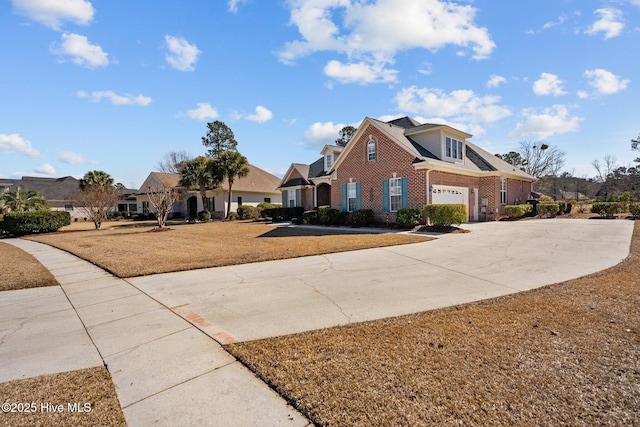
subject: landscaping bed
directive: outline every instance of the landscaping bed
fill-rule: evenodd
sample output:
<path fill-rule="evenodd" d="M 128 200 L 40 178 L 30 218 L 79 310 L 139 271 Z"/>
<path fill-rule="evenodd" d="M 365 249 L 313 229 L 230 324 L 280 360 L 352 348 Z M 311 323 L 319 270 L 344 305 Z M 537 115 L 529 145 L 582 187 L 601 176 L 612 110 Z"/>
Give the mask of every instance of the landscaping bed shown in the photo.
<path fill-rule="evenodd" d="M 258 341 L 230 345 L 225 347 L 318 426 L 493 425 L 640 425 L 640 266 L 640 222 L 636 222 L 629 258 L 617 266 L 589 276 L 505 297 L 407 316 Z"/>
<path fill-rule="evenodd" d="M 63 232 L 29 236 L 29 239 L 49 244 L 72 253 L 97 265 L 120 277 L 128 277 L 201 268 L 222 266 L 339 252 L 369 248 L 423 242 L 432 239 L 424 236 L 393 233 L 368 233 L 347 228 L 341 229 L 310 229 L 295 227 L 279 227 L 257 222 L 235 221 L 171 225 L 171 230 L 160 233 L 148 233 L 154 227 L 122 227 L 113 229 L 76 232 Z"/>

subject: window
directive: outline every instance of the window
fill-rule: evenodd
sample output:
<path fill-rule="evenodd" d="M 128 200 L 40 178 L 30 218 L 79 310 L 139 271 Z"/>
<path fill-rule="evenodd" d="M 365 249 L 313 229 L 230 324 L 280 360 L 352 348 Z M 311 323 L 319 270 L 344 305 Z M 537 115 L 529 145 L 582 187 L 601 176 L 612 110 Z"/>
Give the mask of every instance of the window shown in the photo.
<path fill-rule="evenodd" d="M 389 200 L 390 204 L 389 204 L 391 212 L 396 212 L 401 208 L 402 204 L 402 191 L 401 178 L 393 178 L 389 180 L 389 195 L 390 199 Z"/>
<path fill-rule="evenodd" d="M 143 201 L 142 204 L 142 213 L 147 214 L 149 213 L 149 205 L 150 205 L 149 201 Z"/>
<path fill-rule="evenodd" d="M 375 141 L 371 140 L 370 140 L 367 145 L 367 149 L 368 161 L 375 161 L 376 159 L 376 145 Z"/>
<path fill-rule="evenodd" d="M 500 203 L 502 204 L 506 204 L 507 202 L 507 185 L 506 178 L 501 178 L 500 181 Z"/>
<path fill-rule="evenodd" d="M 333 157 L 332 154 L 328 154 L 325 156 L 326 162 L 326 166 L 325 170 L 327 170 L 331 168 L 332 164 Z"/>
<path fill-rule="evenodd" d="M 348 183 L 347 186 L 347 200 L 348 202 L 347 209 L 349 212 L 353 211 L 357 209 L 357 196 L 356 183 Z"/>
<path fill-rule="evenodd" d="M 463 160 L 463 142 L 446 136 L 445 143 L 445 157 L 451 158 L 459 160 Z"/>
<path fill-rule="evenodd" d="M 263 201 L 266 203 L 271 203 L 271 198 L 267 197 L 265 197 Z"/>
<path fill-rule="evenodd" d="M 242 197 L 240 196 L 237 197 L 237 202 L 238 206 L 242 206 Z"/>
<path fill-rule="evenodd" d="M 206 210 L 213 212 L 215 211 L 215 197 L 210 197 L 206 199 L 207 203 Z"/>
<path fill-rule="evenodd" d="M 67 204 L 64 207 L 65 211 L 68 212 L 73 212 L 74 208 L 73 209 L 73 205 Z"/>
<path fill-rule="evenodd" d="M 288 206 L 291 207 L 295 207 L 296 205 L 296 190 L 291 190 L 287 192 L 288 196 Z"/>

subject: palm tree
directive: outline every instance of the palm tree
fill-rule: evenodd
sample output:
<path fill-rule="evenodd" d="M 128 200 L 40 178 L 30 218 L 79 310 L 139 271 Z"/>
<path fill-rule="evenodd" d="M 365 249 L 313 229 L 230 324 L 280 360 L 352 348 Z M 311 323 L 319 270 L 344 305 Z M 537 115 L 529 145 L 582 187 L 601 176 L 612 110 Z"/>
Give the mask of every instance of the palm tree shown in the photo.
<path fill-rule="evenodd" d="M 33 190 L 24 191 L 19 187 L 14 191 L 5 191 L 2 196 L 4 204 L 4 208 L 10 211 L 16 212 L 43 209 L 48 208 L 48 203 L 43 195 Z"/>
<path fill-rule="evenodd" d="M 98 185 L 102 187 L 113 187 L 114 183 L 114 179 L 106 172 L 94 170 L 94 171 L 87 172 L 84 176 L 79 182 L 80 189 L 83 189 L 88 186 L 94 185 Z"/>
<path fill-rule="evenodd" d="M 180 172 L 182 176 L 179 182 L 180 186 L 191 188 L 198 188 L 200 193 L 203 209 L 206 210 L 206 193 L 207 189 L 211 189 L 216 187 L 221 183 L 222 179 L 221 174 L 217 172 L 213 166 L 213 160 L 204 156 L 200 156 L 193 159 L 182 161 L 180 168 Z"/>
<path fill-rule="evenodd" d="M 250 171 L 248 161 L 246 157 L 242 156 L 239 152 L 227 150 L 220 152 L 214 162 L 216 169 L 218 169 L 227 180 L 229 185 L 228 204 L 228 208 L 226 214 L 226 218 L 228 218 L 230 210 L 232 197 L 232 187 L 236 177 L 245 177 Z"/>

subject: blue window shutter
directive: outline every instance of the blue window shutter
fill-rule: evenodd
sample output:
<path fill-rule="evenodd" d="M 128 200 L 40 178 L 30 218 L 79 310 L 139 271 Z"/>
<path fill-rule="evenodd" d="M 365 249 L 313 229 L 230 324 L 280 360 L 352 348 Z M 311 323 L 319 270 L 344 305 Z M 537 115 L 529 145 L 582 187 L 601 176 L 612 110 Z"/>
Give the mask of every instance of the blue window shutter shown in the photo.
<path fill-rule="evenodd" d="M 382 182 L 383 191 L 382 202 L 383 212 L 388 212 L 390 211 L 389 204 L 389 181 L 390 180 L 386 179 Z"/>
<path fill-rule="evenodd" d="M 283 195 L 282 206 L 284 207 L 288 207 L 288 195 L 287 190 L 283 190 L 282 195 Z"/>
<path fill-rule="evenodd" d="M 295 206 L 299 206 L 298 200 L 298 196 L 299 190 L 294 190 L 295 194 Z"/>
<path fill-rule="evenodd" d="M 362 183 L 358 182 L 356 184 L 356 209 L 361 209 L 361 184 Z"/>
<path fill-rule="evenodd" d="M 341 186 L 342 206 L 342 211 L 345 212 L 347 211 L 347 195 L 348 197 L 347 190 L 347 184 L 342 184 Z"/>
<path fill-rule="evenodd" d="M 402 206 L 400 207 L 404 208 L 408 207 L 408 179 L 407 177 L 403 177 L 402 179 L 401 177 L 401 202 Z"/>

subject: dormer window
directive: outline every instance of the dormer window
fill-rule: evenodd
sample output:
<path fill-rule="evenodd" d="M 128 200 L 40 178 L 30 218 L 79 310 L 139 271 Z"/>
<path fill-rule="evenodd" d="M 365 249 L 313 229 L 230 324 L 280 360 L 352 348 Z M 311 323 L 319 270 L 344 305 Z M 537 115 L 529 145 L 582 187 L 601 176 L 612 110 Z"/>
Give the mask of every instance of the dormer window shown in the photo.
<path fill-rule="evenodd" d="M 368 161 L 375 161 L 376 159 L 376 144 L 374 140 L 370 140 L 367 145 L 367 155 Z"/>
<path fill-rule="evenodd" d="M 463 160 L 463 142 L 450 137 L 446 137 L 445 142 L 445 156 L 452 159 L 459 160 Z"/>
<path fill-rule="evenodd" d="M 325 170 L 329 170 L 331 168 L 333 161 L 333 155 L 334 154 L 330 153 L 325 156 L 325 163 L 326 165 Z"/>

